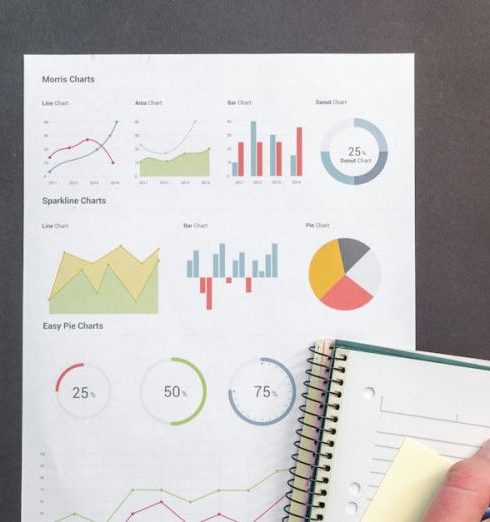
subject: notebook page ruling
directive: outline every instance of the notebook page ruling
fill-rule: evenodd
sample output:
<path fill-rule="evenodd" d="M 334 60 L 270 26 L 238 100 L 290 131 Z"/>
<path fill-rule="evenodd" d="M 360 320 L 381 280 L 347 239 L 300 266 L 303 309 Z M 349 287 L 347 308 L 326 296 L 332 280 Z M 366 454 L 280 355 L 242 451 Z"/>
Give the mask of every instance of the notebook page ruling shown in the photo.
<path fill-rule="evenodd" d="M 453 462 L 471 455 L 490 435 L 490 410 L 485 401 L 490 380 L 490 372 L 482 370 L 382 354 L 358 352 L 339 348 L 337 354 L 345 353 L 348 359 L 343 388 L 340 419 L 337 428 L 336 442 L 326 506 L 323 513 L 326 520 L 353 522 L 361 519 L 404 440 L 409 438 L 422 443 Z"/>

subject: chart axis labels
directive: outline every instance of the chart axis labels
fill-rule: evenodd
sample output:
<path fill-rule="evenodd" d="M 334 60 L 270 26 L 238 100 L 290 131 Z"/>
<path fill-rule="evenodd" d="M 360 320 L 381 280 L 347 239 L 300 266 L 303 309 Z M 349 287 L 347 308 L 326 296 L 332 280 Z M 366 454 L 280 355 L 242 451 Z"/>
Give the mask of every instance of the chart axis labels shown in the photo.
<path fill-rule="evenodd" d="M 309 280 L 311 288 L 316 297 L 326 306 L 333 309 L 347 311 L 359 308 L 367 304 L 374 298 L 380 283 L 381 271 L 379 262 L 373 251 L 366 245 L 359 240 L 348 238 L 341 238 L 330 241 L 319 248 L 312 258 L 309 269 Z"/>

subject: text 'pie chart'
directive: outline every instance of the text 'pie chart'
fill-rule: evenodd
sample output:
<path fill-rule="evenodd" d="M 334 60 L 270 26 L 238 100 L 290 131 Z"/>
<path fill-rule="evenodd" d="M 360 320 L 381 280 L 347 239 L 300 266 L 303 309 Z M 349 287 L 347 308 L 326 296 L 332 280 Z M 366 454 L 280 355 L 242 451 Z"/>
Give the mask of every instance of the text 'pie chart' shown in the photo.
<path fill-rule="evenodd" d="M 341 238 L 330 241 L 319 248 L 312 258 L 309 269 L 309 277 L 310 285 L 315 295 L 324 305 L 337 310 L 352 310 L 362 307 L 372 300 L 378 289 L 380 281 L 380 267 L 378 259 L 370 247 L 355 239 L 347 238 Z"/>

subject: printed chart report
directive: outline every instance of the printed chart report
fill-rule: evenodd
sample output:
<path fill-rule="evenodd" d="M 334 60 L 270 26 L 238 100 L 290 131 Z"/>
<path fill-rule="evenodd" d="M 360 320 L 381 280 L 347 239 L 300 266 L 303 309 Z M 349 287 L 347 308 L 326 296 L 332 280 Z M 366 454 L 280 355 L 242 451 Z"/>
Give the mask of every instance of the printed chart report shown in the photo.
<path fill-rule="evenodd" d="M 329 336 L 413 349 L 415 338 L 413 55 L 228 55 L 26 56 L 25 61 L 25 180 L 23 521 L 28 522 L 260 522 L 282 519 L 298 407 L 302 399 L 305 350 L 314 339 Z"/>

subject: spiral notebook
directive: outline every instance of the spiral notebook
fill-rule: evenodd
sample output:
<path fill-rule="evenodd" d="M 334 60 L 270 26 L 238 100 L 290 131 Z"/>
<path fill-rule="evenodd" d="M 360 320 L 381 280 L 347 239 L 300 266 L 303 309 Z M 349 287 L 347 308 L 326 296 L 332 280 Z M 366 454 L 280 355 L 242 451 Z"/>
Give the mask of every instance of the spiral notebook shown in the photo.
<path fill-rule="evenodd" d="M 407 352 L 338 340 L 318 342 L 310 348 L 311 354 L 301 409 L 295 445 L 294 463 L 284 521 L 295 522 L 299 520 L 338 522 L 355 522 L 361 520 L 403 441 L 407 438 L 419 441 L 445 457 L 455 461 L 468 457 L 490 436 L 490 409 L 487 402 L 490 374 L 490 362 L 441 356 L 420 352 Z"/>

